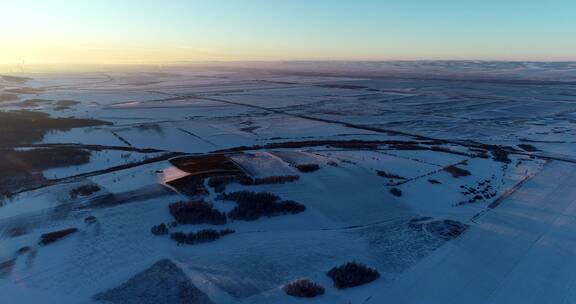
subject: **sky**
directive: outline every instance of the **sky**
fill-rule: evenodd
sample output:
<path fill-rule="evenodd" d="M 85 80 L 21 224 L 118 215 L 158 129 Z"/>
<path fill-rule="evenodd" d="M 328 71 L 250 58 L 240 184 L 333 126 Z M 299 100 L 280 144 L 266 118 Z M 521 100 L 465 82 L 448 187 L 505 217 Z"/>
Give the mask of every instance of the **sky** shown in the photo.
<path fill-rule="evenodd" d="M 277 60 L 510 60 L 576 60 L 576 1 L 572 0 L 0 0 L 0 64 L 75 63 L 164 63 L 180 61 Z"/>

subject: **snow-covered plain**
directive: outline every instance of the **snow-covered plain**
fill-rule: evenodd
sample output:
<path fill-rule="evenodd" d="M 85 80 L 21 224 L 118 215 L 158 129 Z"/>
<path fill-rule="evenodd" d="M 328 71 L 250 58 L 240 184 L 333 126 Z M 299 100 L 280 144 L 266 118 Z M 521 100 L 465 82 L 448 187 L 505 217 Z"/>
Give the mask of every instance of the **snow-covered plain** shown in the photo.
<path fill-rule="evenodd" d="M 0 152 L 65 147 L 89 152 L 89 156 L 83 164 L 42 168 L 22 164 L 40 183 L 0 196 L 0 303 L 99 303 L 96 296 L 129 282 L 133 288 L 113 303 L 133 303 L 144 287 L 154 286 L 155 263 L 168 259 L 185 275 L 201 296 L 184 303 L 464 303 L 573 303 L 575 294 L 573 218 L 575 151 L 576 76 L 573 63 L 560 63 L 393 62 L 387 63 L 323 63 L 245 66 L 191 67 L 167 67 L 163 70 L 57 74 L 22 74 L 30 80 L 0 79 L 0 95 L 18 91 L 17 99 L 0 102 L 0 111 L 40 110 L 54 117 L 93 118 L 111 123 L 91 127 L 50 130 L 39 141 L 0 146 Z M 307 206 L 303 213 L 261 218 L 255 221 L 230 220 L 224 225 L 199 224 L 170 227 L 170 232 L 193 232 L 205 229 L 232 229 L 236 232 L 209 243 L 180 246 L 168 236 L 153 236 L 151 226 L 174 221 L 167 206 L 178 201 L 203 199 L 225 213 L 235 208 L 235 202 L 221 200 L 206 179 L 202 182 L 207 193 L 189 197 L 166 184 L 195 175 L 175 167 L 174 158 L 187 154 L 202 158 L 222 152 L 243 172 L 254 179 L 299 176 L 291 182 L 253 185 L 233 182 L 224 191 L 265 191 Z M 372 283 L 344 290 L 335 289 L 325 273 L 331 268 L 353 260 L 376 268 L 382 276 Z M 289 297 L 280 288 L 298 277 L 311 279 L 327 288 L 325 294 L 312 299 Z M 431 228 L 445 220 L 455 220 L 468 227 L 460 236 L 446 238 Z M 74 227 L 79 231 L 51 244 L 39 244 L 42 234 Z M 172 298 L 168 287 L 155 291 L 160 298 Z M 297 170 L 299 165 L 318 165 L 318 170 L 310 172 Z M 75 101 L 66 107 L 55 107 L 60 100 Z"/>

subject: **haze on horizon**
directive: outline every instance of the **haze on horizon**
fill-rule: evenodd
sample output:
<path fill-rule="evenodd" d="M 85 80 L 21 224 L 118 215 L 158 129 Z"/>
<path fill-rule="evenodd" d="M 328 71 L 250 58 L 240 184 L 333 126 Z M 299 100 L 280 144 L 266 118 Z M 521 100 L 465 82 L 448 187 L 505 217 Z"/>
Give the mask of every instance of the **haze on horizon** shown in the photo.
<path fill-rule="evenodd" d="M 380 0 L 349 1 L 343 0 L 301 0 L 279 1 L 253 0 L 191 0 L 156 1 L 150 0 L 99 1 L 79 0 L 0 0 L 0 64 L 7 65 L 62 63 L 87 63 L 110 64 L 135 63 L 164 63 L 182 61 L 281 60 L 519 60 L 558 61 L 576 60 L 576 41 L 573 37 L 573 30 L 576 26 L 576 2 L 568 0 L 495 0 L 473 1 L 451 0 L 439 1 L 417 0 L 400 1 Z"/>

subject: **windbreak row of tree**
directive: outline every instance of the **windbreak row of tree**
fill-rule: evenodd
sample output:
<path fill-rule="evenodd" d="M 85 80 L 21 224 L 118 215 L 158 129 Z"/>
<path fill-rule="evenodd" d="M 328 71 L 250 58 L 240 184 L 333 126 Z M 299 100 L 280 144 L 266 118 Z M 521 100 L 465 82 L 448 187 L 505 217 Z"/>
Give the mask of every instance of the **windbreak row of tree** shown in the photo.
<path fill-rule="evenodd" d="M 201 230 L 197 232 L 192 232 L 188 233 L 180 232 L 173 233 L 169 236 L 180 245 L 185 244 L 192 245 L 202 243 L 211 242 L 216 240 L 224 236 L 234 233 L 235 231 L 231 229 L 226 229 L 218 231 L 213 229 L 204 229 L 206 230 Z"/>
<path fill-rule="evenodd" d="M 224 193 L 218 196 L 218 200 L 228 200 L 236 202 L 236 207 L 226 214 L 215 208 L 213 204 L 201 200 L 197 201 L 182 201 L 169 204 L 169 211 L 176 221 L 170 224 L 162 223 L 158 225 L 154 225 L 150 230 L 153 235 L 168 235 L 170 232 L 170 228 L 175 227 L 181 224 L 201 224 L 222 225 L 226 224 L 228 218 L 236 220 L 253 221 L 261 217 L 266 216 L 270 217 L 286 214 L 294 214 L 302 212 L 306 210 L 305 206 L 299 203 L 288 200 L 281 200 L 279 196 L 273 194 L 268 192 L 261 192 L 239 191 L 240 192 Z M 233 230 L 227 229 L 219 231 L 209 229 L 191 233 L 178 232 L 170 234 L 171 238 L 180 244 L 194 244 L 217 240 L 220 237 L 234 232 Z"/>
<path fill-rule="evenodd" d="M 227 200 L 236 202 L 236 207 L 226 214 L 216 209 L 212 204 L 202 201 L 177 202 L 169 205 L 169 209 L 170 213 L 178 224 L 203 224 L 222 225 L 227 223 L 227 218 L 238 220 L 252 221 L 265 216 L 270 217 L 288 214 L 297 214 L 306 210 L 305 206 L 297 202 L 289 200 L 282 200 L 278 196 L 268 192 L 238 191 L 240 192 L 224 193 L 219 195 L 217 199 L 222 200 Z"/>
<path fill-rule="evenodd" d="M 216 192 L 221 193 L 225 191 L 227 185 L 235 182 L 245 186 L 258 185 L 277 184 L 281 184 L 298 181 L 300 177 L 297 175 L 285 175 L 271 176 L 260 178 L 253 178 L 243 175 L 239 175 L 235 176 L 215 176 L 208 179 L 208 186 L 214 189 Z"/>
<path fill-rule="evenodd" d="M 169 211 L 170 213 L 178 224 L 204 224 L 221 225 L 226 224 L 227 220 L 226 215 L 214 208 L 214 206 L 204 201 L 192 201 L 188 202 L 177 202 L 169 205 Z"/>
<path fill-rule="evenodd" d="M 267 192 L 238 191 L 240 192 L 225 193 L 218 196 L 218 199 L 223 200 L 227 200 L 236 202 L 237 206 L 228 213 L 228 217 L 236 220 L 253 221 L 265 216 L 270 217 L 288 214 L 295 214 L 303 212 L 307 209 L 305 206 L 297 202 L 289 200 L 282 201 L 281 198 L 274 194 Z"/>

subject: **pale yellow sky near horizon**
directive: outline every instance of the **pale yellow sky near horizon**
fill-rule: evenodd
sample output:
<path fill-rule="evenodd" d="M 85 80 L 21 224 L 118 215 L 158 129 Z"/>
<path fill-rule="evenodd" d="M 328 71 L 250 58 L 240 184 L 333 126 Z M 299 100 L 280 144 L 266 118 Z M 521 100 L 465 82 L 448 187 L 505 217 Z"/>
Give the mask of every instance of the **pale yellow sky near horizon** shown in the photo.
<path fill-rule="evenodd" d="M 176 0 L 166 1 L 144 0 L 0 0 L 0 65 L 8 66 L 12 70 L 26 65 L 87 63 L 102 64 L 159 64 L 177 61 L 286 60 L 532 60 L 544 61 L 576 60 L 576 39 L 570 39 L 576 20 L 573 15 L 576 4 L 568 0 L 486 0 L 479 2 L 455 0 L 434 1 L 422 0 L 363 0 L 359 1 L 337 0 Z"/>

